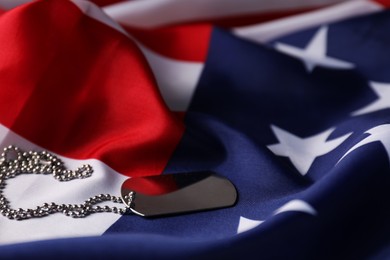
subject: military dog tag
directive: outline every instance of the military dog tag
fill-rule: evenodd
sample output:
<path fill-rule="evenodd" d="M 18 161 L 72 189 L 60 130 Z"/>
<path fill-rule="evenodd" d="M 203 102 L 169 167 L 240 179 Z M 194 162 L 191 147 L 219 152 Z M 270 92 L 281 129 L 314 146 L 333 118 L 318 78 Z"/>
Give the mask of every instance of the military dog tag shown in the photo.
<path fill-rule="evenodd" d="M 196 172 L 190 173 L 168 174 L 164 175 L 130 178 L 123 183 L 121 190 L 122 199 L 127 206 L 135 214 L 147 217 L 166 215 L 213 209 L 227 207 L 234 205 L 237 199 L 237 193 L 235 187 L 228 179 L 216 175 L 211 172 Z"/>

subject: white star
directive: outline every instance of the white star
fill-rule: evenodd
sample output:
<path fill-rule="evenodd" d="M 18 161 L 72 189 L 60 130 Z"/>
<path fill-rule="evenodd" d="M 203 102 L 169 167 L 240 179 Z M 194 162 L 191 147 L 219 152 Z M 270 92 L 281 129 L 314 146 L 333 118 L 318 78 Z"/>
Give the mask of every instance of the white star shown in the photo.
<path fill-rule="evenodd" d="M 306 202 L 302 200 L 296 200 L 298 199 L 290 201 L 279 208 L 275 211 L 274 211 L 273 215 L 276 215 L 285 212 L 292 211 L 301 212 L 313 215 L 313 216 L 317 215 L 317 211 L 309 204 Z M 241 216 L 239 220 L 239 224 L 237 229 L 237 233 L 241 233 L 249 230 L 254 228 L 258 226 L 264 222 L 264 220 L 255 220 L 246 218 Z"/>
<path fill-rule="evenodd" d="M 354 116 L 360 115 L 376 111 L 383 109 L 390 108 L 390 84 L 386 83 L 372 82 L 370 82 L 370 85 L 373 90 L 377 95 L 378 99 L 367 106 L 352 113 L 353 117 Z"/>
<path fill-rule="evenodd" d="M 237 230 L 237 234 L 247 231 L 256 227 L 265 221 L 259 220 L 254 220 L 250 219 L 240 216 L 239 223 Z"/>
<path fill-rule="evenodd" d="M 313 215 L 317 215 L 317 211 L 309 204 L 306 202 L 302 200 L 294 199 L 296 200 L 292 200 L 282 206 L 274 212 L 274 215 L 282 213 L 282 212 L 295 211 L 307 213 Z"/>
<path fill-rule="evenodd" d="M 352 63 L 340 60 L 332 57 L 326 56 L 326 48 L 328 27 L 322 26 L 316 33 L 311 40 L 303 50 L 294 46 L 289 45 L 282 43 L 277 43 L 275 47 L 278 51 L 302 60 L 308 72 L 312 72 L 315 67 L 318 66 L 329 68 L 340 69 L 350 69 L 356 66 Z"/>
<path fill-rule="evenodd" d="M 309 137 L 305 138 L 301 138 L 290 133 L 278 127 L 271 125 L 271 128 L 280 143 L 267 146 L 273 153 L 280 156 L 284 156 L 288 157 L 297 170 L 303 175 L 307 174 L 307 173 L 315 159 L 315 158 L 323 155 L 328 153 L 333 150 L 337 147 L 349 137 L 352 134 L 350 133 L 330 141 L 326 141 L 327 139 L 334 130 L 334 128 L 332 128 L 316 135 Z"/>
<path fill-rule="evenodd" d="M 369 130 L 364 133 L 366 133 L 370 134 L 369 136 L 362 140 L 347 151 L 339 161 L 339 162 L 350 153 L 360 147 L 370 143 L 378 141 L 381 142 L 384 147 L 386 151 L 390 162 L 390 124 L 383 124 L 370 129 Z"/>

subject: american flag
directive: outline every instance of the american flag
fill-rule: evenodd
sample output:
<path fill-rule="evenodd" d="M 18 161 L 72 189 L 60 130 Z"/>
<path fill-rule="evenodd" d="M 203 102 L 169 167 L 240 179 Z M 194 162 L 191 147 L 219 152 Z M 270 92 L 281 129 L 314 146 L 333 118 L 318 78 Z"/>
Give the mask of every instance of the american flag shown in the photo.
<path fill-rule="evenodd" d="M 386 198 L 390 196 L 390 25 L 389 1 L 359 0 L 350 1 L 330 0 L 259 1 L 209 0 L 148 0 L 140 1 L 92 0 L 0 0 L 0 146 L 15 145 L 25 150 L 46 150 L 61 158 L 70 169 L 87 163 L 93 165 L 94 173 L 90 178 L 61 183 L 49 176 L 24 175 L 8 181 L 3 191 L 13 208 L 31 208 L 46 202 L 80 203 L 90 196 L 102 193 L 119 195 L 122 182 L 131 177 L 187 172 L 212 171 L 231 180 L 237 189 L 239 197 L 234 207 L 158 218 L 103 213 L 75 219 L 59 214 L 22 221 L 11 220 L 0 215 L 0 259 L 24 257 L 81 258 L 212 258 L 299 259 L 360 258 L 385 259 L 390 257 L 390 206 Z"/>

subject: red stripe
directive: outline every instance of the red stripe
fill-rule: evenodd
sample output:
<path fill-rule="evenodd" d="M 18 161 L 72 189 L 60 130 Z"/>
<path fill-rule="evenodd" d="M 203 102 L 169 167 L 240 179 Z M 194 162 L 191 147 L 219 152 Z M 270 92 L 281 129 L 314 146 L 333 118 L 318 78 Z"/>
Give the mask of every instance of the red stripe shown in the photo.
<path fill-rule="evenodd" d="M 390 7 L 390 0 L 373 0 L 376 2 L 380 4 L 385 7 Z"/>
<path fill-rule="evenodd" d="M 161 172 L 183 133 L 183 127 L 179 119 L 167 109 L 156 87 L 154 79 L 142 54 L 131 41 L 120 33 L 85 15 L 69 1 L 52 0 L 35 2 L 10 11 L 0 17 L 0 35 L 7 36 L 7 41 L 0 41 L 0 81 L 2 85 L 0 89 L 0 122 L 22 136 L 43 147 L 65 156 L 80 159 L 94 158 L 99 159 L 121 173 L 134 176 L 156 174 Z"/>
<path fill-rule="evenodd" d="M 203 62 L 206 60 L 209 44 L 212 28 L 210 24 L 195 24 L 193 25 L 180 25 L 147 30 L 125 27 L 127 31 L 143 44 L 154 51 L 165 56 L 175 59 L 188 61 Z"/>

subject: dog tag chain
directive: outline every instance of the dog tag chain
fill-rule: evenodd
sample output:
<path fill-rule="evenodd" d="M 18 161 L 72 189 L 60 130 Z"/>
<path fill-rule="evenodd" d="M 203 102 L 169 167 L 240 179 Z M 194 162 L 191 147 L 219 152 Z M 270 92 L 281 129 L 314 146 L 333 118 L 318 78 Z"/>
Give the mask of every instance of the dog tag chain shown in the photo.
<path fill-rule="evenodd" d="M 13 209 L 4 193 L 7 180 L 23 174 L 50 174 L 57 180 L 63 182 L 91 177 L 93 170 L 90 165 L 84 165 L 74 171 L 67 169 L 62 161 L 57 157 L 45 151 L 38 152 L 34 151 L 25 152 L 14 146 L 7 146 L 0 156 L 0 213 L 5 217 L 16 220 L 23 220 L 44 217 L 52 214 L 59 213 L 75 218 L 82 218 L 94 213 L 109 212 L 123 215 L 131 212 L 144 217 L 152 217 L 176 214 L 234 206 L 237 199 L 237 193 L 233 184 L 225 178 L 209 172 L 183 173 L 131 178 L 123 183 L 121 189 L 121 197 L 108 194 L 102 194 L 91 197 L 81 204 L 66 204 L 46 203 L 33 209 Z M 124 205 L 121 207 L 100 206 L 96 204 L 111 202 Z"/>

